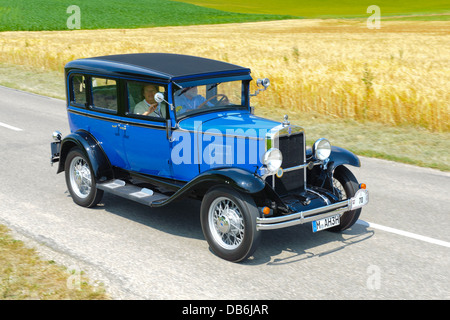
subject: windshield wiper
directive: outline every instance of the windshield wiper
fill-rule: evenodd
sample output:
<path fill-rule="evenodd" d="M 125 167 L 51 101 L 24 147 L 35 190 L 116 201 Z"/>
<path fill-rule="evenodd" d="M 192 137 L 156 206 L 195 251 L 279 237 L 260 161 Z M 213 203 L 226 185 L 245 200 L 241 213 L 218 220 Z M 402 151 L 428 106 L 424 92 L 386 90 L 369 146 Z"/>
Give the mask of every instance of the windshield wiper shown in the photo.
<path fill-rule="evenodd" d="M 207 91 L 210 91 L 211 90 L 219 85 L 219 83 L 217 83 L 213 85 L 209 88 L 208 89 Z"/>

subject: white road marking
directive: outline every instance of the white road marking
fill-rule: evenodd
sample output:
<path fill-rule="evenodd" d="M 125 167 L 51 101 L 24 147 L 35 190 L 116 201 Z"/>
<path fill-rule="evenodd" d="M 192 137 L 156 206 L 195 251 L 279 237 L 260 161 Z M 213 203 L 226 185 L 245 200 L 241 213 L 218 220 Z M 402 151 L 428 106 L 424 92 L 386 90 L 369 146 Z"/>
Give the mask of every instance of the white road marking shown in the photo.
<path fill-rule="evenodd" d="M 23 129 L 18 128 L 4 123 L 0 122 L 0 126 L 16 131 L 23 131 Z"/>
<path fill-rule="evenodd" d="M 428 237 L 420 235 L 405 231 L 399 230 L 394 228 L 388 227 L 373 223 L 364 221 L 359 219 L 356 223 L 364 226 L 373 228 L 400 235 L 419 240 L 434 244 L 435 244 L 450 248 L 450 242 L 448 242 Z"/>

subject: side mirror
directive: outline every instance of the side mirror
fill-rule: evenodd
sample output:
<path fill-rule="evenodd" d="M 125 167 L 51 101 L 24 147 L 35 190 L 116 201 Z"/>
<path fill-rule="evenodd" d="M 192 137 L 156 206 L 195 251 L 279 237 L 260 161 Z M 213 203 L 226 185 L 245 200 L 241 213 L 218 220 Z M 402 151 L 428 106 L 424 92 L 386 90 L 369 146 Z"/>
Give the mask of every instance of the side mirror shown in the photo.
<path fill-rule="evenodd" d="M 263 78 L 265 79 L 258 79 L 257 82 L 257 86 L 261 86 L 261 85 L 266 89 L 270 84 L 270 80 L 267 78 Z"/>
<path fill-rule="evenodd" d="M 165 101 L 164 98 L 164 94 L 160 92 L 159 92 L 155 94 L 154 97 L 155 101 L 158 103 L 164 102 Z"/>
<path fill-rule="evenodd" d="M 250 96 L 254 96 L 258 95 L 261 91 L 265 91 L 269 86 L 270 84 L 270 80 L 267 78 L 263 78 L 265 79 L 258 79 L 256 82 L 257 86 L 260 87 L 262 86 L 264 88 L 256 90 L 254 94 L 250 94 Z"/>
<path fill-rule="evenodd" d="M 168 104 L 170 103 L 164 99 L 164 94 L 160 92 L 159 92 L 154 95 L 155 102 L 156 101 L 158 103 L 166 102 L 170 107 L 172 111 L 173 110 L 173 106 L 172 104 Z"/>

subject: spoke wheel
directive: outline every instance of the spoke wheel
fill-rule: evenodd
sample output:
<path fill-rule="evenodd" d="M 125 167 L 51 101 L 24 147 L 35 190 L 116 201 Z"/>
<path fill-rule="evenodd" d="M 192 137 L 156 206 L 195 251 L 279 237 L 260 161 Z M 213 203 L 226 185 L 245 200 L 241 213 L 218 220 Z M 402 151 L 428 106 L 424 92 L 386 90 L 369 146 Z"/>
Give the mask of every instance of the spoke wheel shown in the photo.
<path fill-rule="evenodd" d="M 92 168 L 86 156 L 78 148 L 74 148 L 69 152 L 65 161 L 65 171 L 66 183 L 70 194 L 71 194 L 73 201 L 81 206 L 88 207 L 92 207 L 99 203 L 103 195 L 103 191 L 96 188 L 96 180 L 92 170 Z"/>
<path fill-rule="evenodd" d="M 259 212 L 252 198 L 246 194 L 240 193 L 233 189 L 225 187 L 216 187 L 207 192 L 202 201 L 200 216 L 203 232 L 211 250 L 217 255 L 222 258 L 229 261 L 238 262 L 246 259 L 252 255 L 256 249 L 259 243 L 261 235 L 260 231 L 256 230 L 256 218 L 259 217 Z"/>
<path fill-rule="evenodd" d="M 71 161 L 69 170 L 70 176 L 70 182 L 72 189 L 77 196 L 81 198 L 85 198 L 89 196 L 92 187 L 91 172 L 88 164 L 81 156 L 77 156 Z"/>
<path fill-rule="evenodd" d="M 208 215 L 208 224 L 212 235 L 217 243 L 224 248 L 229 250 L 238 248 L 244 238 L 244 234 L 245 230 L 243 217 L 238 206 L 231 199 L 224 197 L 219 197 L 211 204 Z"/>

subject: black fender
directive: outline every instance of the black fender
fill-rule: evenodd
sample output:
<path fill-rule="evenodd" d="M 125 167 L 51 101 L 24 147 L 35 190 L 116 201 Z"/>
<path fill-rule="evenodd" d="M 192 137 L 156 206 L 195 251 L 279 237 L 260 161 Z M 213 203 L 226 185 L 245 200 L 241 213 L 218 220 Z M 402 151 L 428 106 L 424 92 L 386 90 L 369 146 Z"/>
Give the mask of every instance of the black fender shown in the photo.
<path fill-rule="evenodd" d="M 328 164 L 327 165 L 329 171 L 330 169 L 333 173 L 335 169 L 336 168 L 341 165 L 349 165 L 357 167 L 360 167 L 361 165 L 359 158 L 354 154 L 346 149 L 335 146 L 332 146 Z"/>
<path fill-rule="evenodd" d="M 112 167 L 107 157 L 98 141 L 88 132 L 83 130 L 79 130 L 68 135 L 61 142 L 59 166 L 58 167 L 57 174 L 64 171 L 66 156 L 73 147 L 78 147 L 90 161 L 91 167 L 97 181 L 105 181 L 114 178 Z"/>
<path fill-rule="evenodd" d="M 360 159 L 356 155 L 349 151 L 343 148 L 335 146 L 332 146 L 331 153 L 327 162 L 326 163 L 326 170 L 323 170 L 323 166 L 316 166 L 312 169 L 307 171 L 307 182 L 309 185 L 316 186 L 332 190 L 332 179 L 331 179 L 336 168 L 343 165 L 348 165 L 357 167 L 361 167 Z"/>
<path fill-rule="evenodd" d="M 223 168 L 212 169 L 202 173 L 187 183 L 168 199 L 162 202 L 156 202 L 151 205 L 155 207 L 166 205 L 176 199 L 193 192 L 197 195 L 202 196 L 211 188 L 215 186 L 228 186 L 240 192 L 251 194 L 257 194 L 265 188 L 265 182 L 255 174 L 240 168 L 231 168 L 227 167 Z"/>

